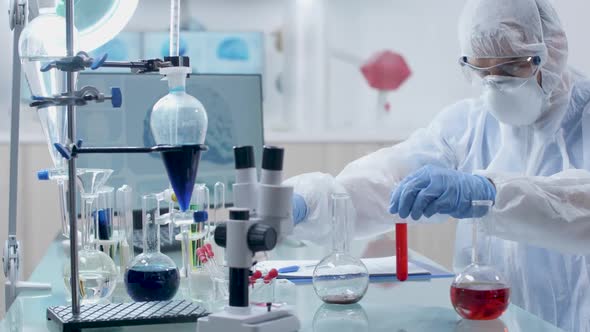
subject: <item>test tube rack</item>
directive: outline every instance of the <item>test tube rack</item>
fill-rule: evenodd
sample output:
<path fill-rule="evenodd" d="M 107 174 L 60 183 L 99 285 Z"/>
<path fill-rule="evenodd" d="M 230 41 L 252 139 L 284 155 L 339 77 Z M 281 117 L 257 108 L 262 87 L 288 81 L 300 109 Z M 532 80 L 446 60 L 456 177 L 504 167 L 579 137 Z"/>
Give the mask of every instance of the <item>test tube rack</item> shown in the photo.
<path fill-rule="evenodd" d="M 206 310 L 190 301 L 177 300 L 175 301 L 133 302 L 129 303 L 115 303 L 92 305 L 84 305 L 80 307 L 80 313 L 77 315 L 72 315 L 72 306 L 59 306 L 49 307 L 47 311 L 47 319 L 55 322 L 63 332 L 76 332 L 88 328 L 103 328 L 127 326 L 188 323 L 195 323 L 197 319 L 208 315 Z"/>

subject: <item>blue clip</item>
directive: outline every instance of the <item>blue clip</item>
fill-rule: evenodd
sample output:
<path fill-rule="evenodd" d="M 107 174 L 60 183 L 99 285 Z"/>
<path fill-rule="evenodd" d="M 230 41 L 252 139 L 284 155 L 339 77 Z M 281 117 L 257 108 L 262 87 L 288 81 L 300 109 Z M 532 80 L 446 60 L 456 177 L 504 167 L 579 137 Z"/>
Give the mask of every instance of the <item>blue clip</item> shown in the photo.
<path fill-rule="evenodd" d="M 45 100 L 45 97 L 41 96 L 32 96 L 32 100 L 37 101 L 41 101 Z"/>
<path fill-rule="evenodd" d="M 114 87 L 112 88 L 111 89 L 111 102 L 113 107 L 116 108 L 120 108 L 122 105 L 122 94 L 120 88 Z"/>
<path fill-rule="evenodd" d="M 83 140 L 82 139 L 78 139 L 76 145 L 77 148 L 81 148 L 83 144 Z"/>
<path fill-rule="evenodd" d="M 62 156 L 64 158 L 67 160 L 70 160 L 71 158 L 71 153 L 68 148 L 67 148 L 63 145 L 59 143 L 54 143 L 54 146 L 56 149 Z"/>
<path fill-rule="evenodd" d="M 93 63 L 91 65 L 91 69 L 94 70 L 95 70 L 101 67 L 107 59 L 108 57 L 108 53 L 104 53 L 103 55 L 93 59 Z"/>
<path fill-rule="evenodd" d="M 49 180 L 49 170 L 45 169 L 37 172 L 37 176 L 38 180 Z"/>
<path fill-rule="evenodd" d="M 55 63 L 56 62 L 51 62 L 41 67 L 40 71 L 42 72 L 46 72 L 52 69 L 52 67 Z"/>
<path fill-rule="evenodd" d="M 204 222 L 208 220 L 208 215 L 207 211 L 202 210 L 200 211 L 195 211 L 193 214 L 193 216 L 194 222 L 198 223 L 200 222 Z"/>

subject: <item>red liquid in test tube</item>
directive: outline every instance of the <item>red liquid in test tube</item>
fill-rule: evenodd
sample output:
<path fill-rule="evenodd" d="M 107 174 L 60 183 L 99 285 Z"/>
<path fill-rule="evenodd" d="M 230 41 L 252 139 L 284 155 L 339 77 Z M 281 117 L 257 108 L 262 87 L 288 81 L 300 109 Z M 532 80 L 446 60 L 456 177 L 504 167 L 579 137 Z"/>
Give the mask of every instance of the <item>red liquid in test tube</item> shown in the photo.
<path fill-rule="evenodd" d="M 407 224 L 403 223 L 397 223 L 395 228 L 396 234 L 396 276 L 399 281 L 403 281 L 407 280 L 408 276 L 408 256 L 407 233 Z"/>

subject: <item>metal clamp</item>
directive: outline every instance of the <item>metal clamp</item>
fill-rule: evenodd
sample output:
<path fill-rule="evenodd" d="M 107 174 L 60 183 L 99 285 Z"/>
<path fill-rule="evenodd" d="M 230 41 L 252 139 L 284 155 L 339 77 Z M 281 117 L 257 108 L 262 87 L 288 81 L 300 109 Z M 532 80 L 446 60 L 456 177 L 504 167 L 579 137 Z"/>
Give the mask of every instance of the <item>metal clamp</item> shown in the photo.
<path fill-rule="evenodd" d="M 79 52 L 76 56 L 70 57 L 65 57 L 47 64 L 40 69 L 41 72 L 46 72 L 52 69 L 57 69 L 61 71 L 70 72 L 76 72 L 84 70 L 87 68 L 91 68 L 93 70 L 100 68 L 106 61 L 109 55 L 106 53 L 96 58 L 92 58 L 85 52 Z"/>
<path fill-rule="evenodd" d="M 10 272 L 11 270 L 15 271 L 19 271 L 20 265 L 20 251 L 19 249 L 20 245 L 18 241 L 14 235 L 10 235 L 5 244 L 3 258 L 2 257 L 4 274 L 7 279 L 11 279 L 10 276 Z M 10 280 L 10 282 L 14 282 L 17 280 Z"/>
<path fill-rule="evenodd" d="M 16 26 L 24 26 L 26 22 L 27 4 L 27 0 L 10 0 L 8 9 L 9 21 L 10 30 L 14 30 Z"/>
<path fill-rule="evenodd" d="M 36 100 L 30 104 L 31 107 L 40 108 L 71 105 L 82 106 L 86 105 L 89 101 L 94 101 L 98 103 L 102 103 L 106 100 L 111 100 L 111 103 L 114 108 L 120 108 L 122 105 L 122 94 L 120 88 L 115 87 L 111 88 L 111 96 L 106 96 L 94 87 L 87 86 L 78 91 L 75 91 L 73 96 L 69 95 L 66 93 L 59 94 L 51 97 L 33 96 L 33 100 Z"/>

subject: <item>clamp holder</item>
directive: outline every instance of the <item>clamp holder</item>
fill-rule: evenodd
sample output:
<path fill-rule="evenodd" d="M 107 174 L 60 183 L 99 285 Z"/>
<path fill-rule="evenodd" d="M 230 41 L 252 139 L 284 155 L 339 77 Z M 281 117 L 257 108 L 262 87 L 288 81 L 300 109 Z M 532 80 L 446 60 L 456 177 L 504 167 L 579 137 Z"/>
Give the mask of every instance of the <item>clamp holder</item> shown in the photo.
<path fill-rule="evenodd" d="M 64 106 L 70 105 L 81 106 L 87 105 L 91 101 L 101 103 L 107 100 L 110 100 L 113 108 L 120 108 L 122 105 L 122 94 L 120 88 L 116 87 L 111 88 L 111 96 L 106 96 L 94 87 L 87 86 L 78 91 L 75 91 L 73 96 L 66 93 L 55 95 L 51 97 L 33 96 L 33 101 L 30 105 L 31 107 L 40 108 Z"/>

